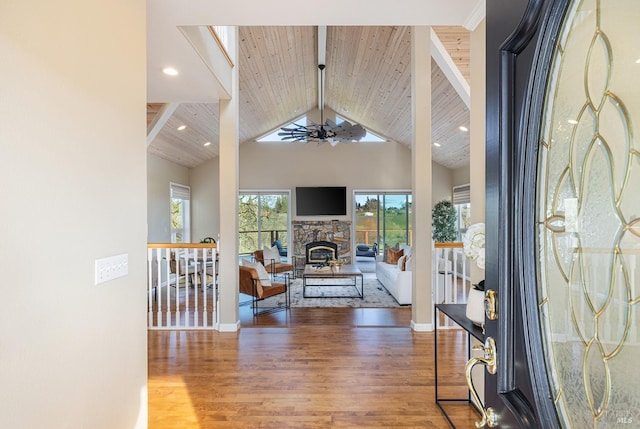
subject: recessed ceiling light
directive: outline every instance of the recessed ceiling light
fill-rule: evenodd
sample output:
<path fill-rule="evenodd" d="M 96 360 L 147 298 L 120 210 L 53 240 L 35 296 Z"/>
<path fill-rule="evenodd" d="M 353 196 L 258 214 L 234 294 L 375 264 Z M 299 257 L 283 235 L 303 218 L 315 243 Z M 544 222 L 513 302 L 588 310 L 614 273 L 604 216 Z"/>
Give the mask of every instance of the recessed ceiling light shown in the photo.
<path fill-rule="evenodd" d="M 434 141 L 433 146 L 437 147 L 441 147 L 441 144 L 437 142 L 435 142 Z"/>
<path fill-rule="evenodd" d="M 182 131 L 182 130 L 186 129 L 186 125 L 182 125 L 177 128 L 178 131 Z"/>
<path fill-rule="evenodd" d="M 635 61 L 636 64 L 640 64 L 640 58 Z"/>
<path fill-rule="evenodd" d="M 179 74 L 179 72 L 174 68 L 170 67 L 166 67 L 163 69 L 163 73 L 170 76 L 175 76 Z"/>
<path fill-rule="evenodd" d="M 578 124 L 578 121 L 573 119 L 569 119 L 567 122 L 570 124 L 574 125 Z"/>
<path fill-rule="evenodd" d="M 211 144 L 212 143 L 208 141 L 204 143 L 205 148 L 206 146 L 210 146 Z"/>
<path fill-rule="evenodd" d="M 464 132 L 468 132 L 468 128 L 464 126 L 461 126 L 460 125 L 459 130 Z"/>

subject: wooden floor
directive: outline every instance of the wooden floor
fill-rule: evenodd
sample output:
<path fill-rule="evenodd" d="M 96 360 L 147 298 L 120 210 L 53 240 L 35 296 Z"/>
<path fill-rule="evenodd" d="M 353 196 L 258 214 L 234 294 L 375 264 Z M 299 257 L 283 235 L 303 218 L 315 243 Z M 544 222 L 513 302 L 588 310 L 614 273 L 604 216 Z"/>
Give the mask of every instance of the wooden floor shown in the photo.
<path fill-rule="evenodd" d="M 241 307 L 242 330 L 233 334 L 214 331 L 149 331 L 149 428 L 418 428 L 449 428 L 435 402 L 433 333 L 413 332 L 410 328 L 411 308 L 381 309 L 350 309 L 346 308 L 294 309 L 252 318 L 250 307 Z M 439 396 L 465 397 L 464 366 L 466 359 L 466 335 L 460 330 L 439 331 Z M 472 428 L 479 415 L 467 404 L 449 404 L 447 408 L 458 428 Z"/>

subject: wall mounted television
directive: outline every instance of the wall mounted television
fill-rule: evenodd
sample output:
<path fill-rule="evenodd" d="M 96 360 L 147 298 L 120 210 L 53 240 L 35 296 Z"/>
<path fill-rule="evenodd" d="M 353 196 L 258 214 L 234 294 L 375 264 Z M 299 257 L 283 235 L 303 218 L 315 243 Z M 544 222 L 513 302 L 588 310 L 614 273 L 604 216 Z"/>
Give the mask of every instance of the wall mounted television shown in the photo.
<path fill-rule="evenodd" d="M 296 187 L 296 212 L 297 216 L 326 216 L 347 215 L 347 210 L 346 187 Z"/>

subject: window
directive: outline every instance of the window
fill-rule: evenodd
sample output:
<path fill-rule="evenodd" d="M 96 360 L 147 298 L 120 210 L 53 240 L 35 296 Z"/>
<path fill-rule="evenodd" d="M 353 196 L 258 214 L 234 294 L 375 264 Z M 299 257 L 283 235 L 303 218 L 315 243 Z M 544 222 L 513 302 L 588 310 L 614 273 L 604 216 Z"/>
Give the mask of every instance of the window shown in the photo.
<path fill-rule="evenodd" d="M 383 251 L 385 244 L 392 247 L 396 245 L 412 245 L 412 227 L 411 223 L 412 203 L 412 194 L 408 192 L 355 193 L 355 224 L 356 244 L 366 244 L 370 246 L 374 243 L 378 243 L 378 250 Z"/>
<path fill-rule="evenodd" d="M 190 234 L 190 187 L 174 183 L 170 183 L 170 201 L 171 243 L 185 243 L 191 241 Z"/>
<path fill-rule="evenodd" d="M 288 226 L 289 222 L 289 192 L 241 192 L 239 198 L 239 217 L 238 221 L 239 233 L 239 253 L 247 255 L 266 246 L 271 247 L 274 240 L 279 240 L 283 248 L 287 249 L 289 242 Z"/>
<path fill-rule="evenodd" d="M 456 218 L 457 240 L 462 242 L 462 236 L 470 225 L 470 184 L 455 186 L 452 190 L 452 201 L 457 214 Z"/>

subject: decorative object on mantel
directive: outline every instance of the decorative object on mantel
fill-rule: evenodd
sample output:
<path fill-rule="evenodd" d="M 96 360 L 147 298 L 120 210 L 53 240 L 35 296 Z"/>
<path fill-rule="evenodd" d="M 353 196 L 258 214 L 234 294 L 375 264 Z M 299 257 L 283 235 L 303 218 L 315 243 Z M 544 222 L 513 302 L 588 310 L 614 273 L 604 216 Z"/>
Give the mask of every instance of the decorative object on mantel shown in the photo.
<path fill-rule="evenodd" d="M 456 211 L 451 201 L 446 200 L 442 200 L 435 205 L 432 211 L 432 222 L 433 230 L 432 237 L 435 242 L 453 242 L 456 237 L 456 230 L 455 226 L 456 216 Z"/>
<path fill-rule="evenodd" d="M 464 236 L 463 242 L 464 246 L 464 253 L 483 271 L 485 267 L 485 227 L 484 223 L 477 223 L 470 226 Z M 473 286 L 470 290 L 467 302 L 466 313 L 467 318 L 477 325 L 483 325 L 485 317 L 484 306 L 484 279 Z"/>

